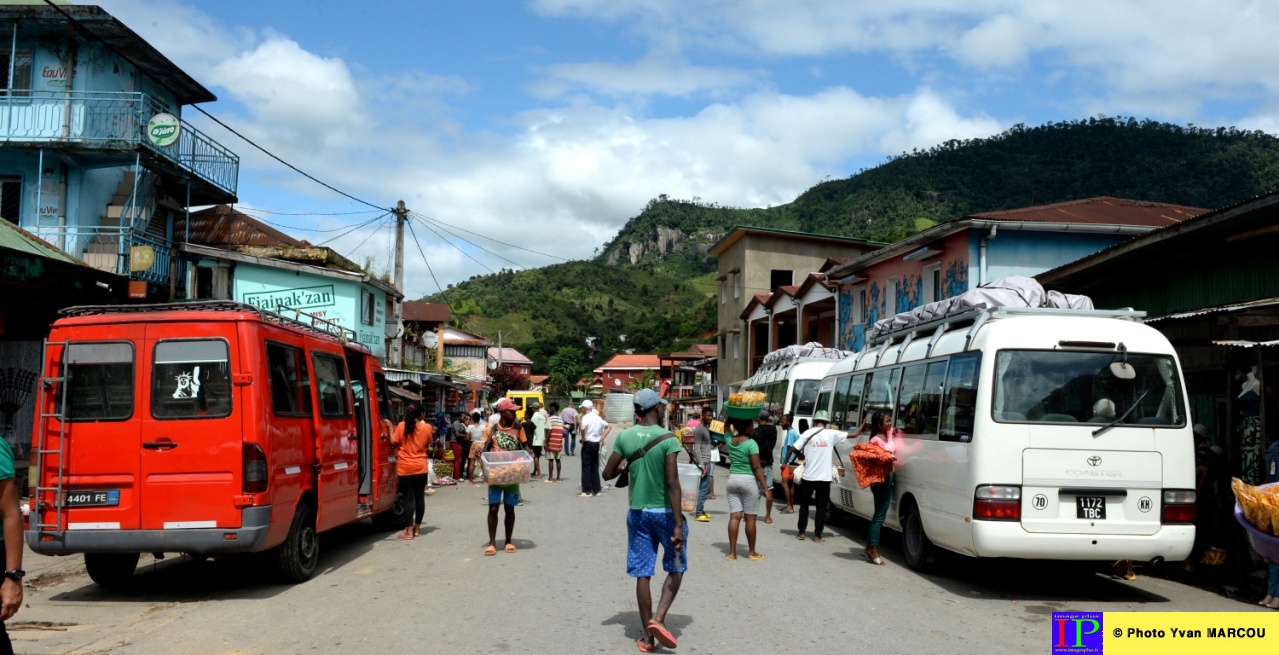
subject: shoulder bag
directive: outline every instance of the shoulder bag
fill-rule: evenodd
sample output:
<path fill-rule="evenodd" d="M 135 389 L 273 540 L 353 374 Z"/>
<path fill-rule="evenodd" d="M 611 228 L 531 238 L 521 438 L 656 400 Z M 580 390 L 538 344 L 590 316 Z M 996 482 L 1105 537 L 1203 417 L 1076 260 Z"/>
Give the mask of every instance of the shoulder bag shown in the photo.
<path fill-rule="evenodd" d="M 614 485 L 615 488 L 624 488 L 629 486 L 629 467 L 635 462 L 644 457 L 653 446 L 675 436 L 672 432 L 668 432 L 650 441 L 627 459 L 627 467 L 621 471 Z"/>

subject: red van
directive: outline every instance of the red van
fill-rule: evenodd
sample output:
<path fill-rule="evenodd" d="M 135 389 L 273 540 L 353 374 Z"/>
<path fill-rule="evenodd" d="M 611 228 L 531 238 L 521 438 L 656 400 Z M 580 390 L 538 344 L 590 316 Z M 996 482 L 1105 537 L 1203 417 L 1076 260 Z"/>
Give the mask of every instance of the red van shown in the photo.
<path fill-rule="evenodd" d="M 293 318 L 240 303 L 217 302 L 69 308 L 54 324 L 47 344 L 32 454 L 32 509 L 26 543 L 36 552 L 51 555 L 83 553 L 89 576 L 100 585 L 119 585 L 131 578 L 141 552 L 181 552 L 200 556 L 274 549 L 278 569 L 288 581 L 306 581 L 316 569 L 319 551 L 317 533 L 370 516 L 389 526 L 401 521 L 394 453 L 384 419 L 388 414 L 386 379 L 377 359 L 339 326 L 298 313 Z"/>

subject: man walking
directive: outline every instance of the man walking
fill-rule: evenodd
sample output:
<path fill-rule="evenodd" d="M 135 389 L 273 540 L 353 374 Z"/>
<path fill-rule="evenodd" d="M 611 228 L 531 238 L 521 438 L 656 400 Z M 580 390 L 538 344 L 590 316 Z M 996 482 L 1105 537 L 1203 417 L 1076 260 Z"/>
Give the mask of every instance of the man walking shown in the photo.
<path fill-rule="evenodd" d="M 533 477 L 541 477 L 541 460 L 548 430 L 547 413 L 536 400 L 531 400 L 528 405 L 531 416 L 530 420 L 534 427 L 534 434 L 532 438 L 532 449 L 534 456 L 534 468 Z"/>
<path fill-rule="evenodd" d="M 520 504 L 520 493 L 519 485 L 488 485 L 488 532 L 490 540 L 484 552 L 485 556 L 496 555 L 496 533 L 499 506 L 505 505 L 505 552 L 512 553 L 517 552 L 512 537 L 515 520 L 515 508 Z M 515 415 L 520 406 L 508 398 L 503 398 L 498 403 L 499 421 L 490 428 L 482 450 L 509 451 L 528 449 L 522 427 Z"/>
<path fill-rule="evenodd" d="M 630 479 L 629 511 L 627 517 L 628 541 L 627 574 L 636 579 L 636 593 L 643 635 L 636 640 L 636 647 L 643 652 L 653 652 L 655 641 L 668 648 L 677 648 L 677 640 L 664 624 L 668 612 L 679 590 L 688 562 L 684 547 L 687 537 L 687 525 L 681 512 L 673 508 L 681 505 L 681 492 L 677 471 L 677 458 L 682 449 L 681 441 L 659 424 L 661 409 L 666 403 L 652 389 L 643 389 L 634 395 L 634 407 L 637 423 L 620 434 L 604 472 L 604 479 L 611 480 L 619 475 L 624 463 Z M 663 568 L 667 574 L 656 610 L 652 606 L 651 579 L 655 571 L 659 543 L 663 551 Z"/>
<path fill-rule="evenodd" d="M 565 431 L 566 445 L 565 449 L 567 456 L 574 456 L 576 450 L 578 430 L 578 412 L 569 404 L 562 412 L 560 416 L 563 422 Z"/>
<path fill-rule="evenodd" d="M 601 491 L 600 470 L 600 453 L 603 442 L 612 428 L 594 409 L 594 404 L 588 399 L 581 404 L 581 411 L 582 453 L 581 458 L 582 478 L 582 490 L 581 497 L 598 497 Z"/>
<path fill-rule="evenodd" d="M 698 459 L 697 463 L 702 470 L 694 516 L 698 522 L 709 522 L 712 517 L 704 509 L 705 503 L 708 498 L 713 477 L 714 466 L 711 460 L 711 452 L 714 445 L 709 427 L 714 415 L 709 405 L 702 408 L 700 423 L 694 429 L 694 450 Z"/>
<path fill-rule="evenodd" d="M 768 489 L 760 488 L 760 493 L 763 497 L 765 491 L 771 490 L 773 482 L 773 455 L 778 439 L 776 428 L 772 423 L 772 415 L 766 410 L 761 410 L 757 426 L 753 432 L 751 437 L 757 444 L 759 448 L 759 459 L 764 479 Z M 764 522 L 769 525 L 773 522 L 771 516 L 773 505 L 772 494 L 766 496 L 766 516 Z"/>
<path fill-rule="evenodd" d="M 828 429 L 829 415 L 826 410 L 818 410 L 814 416 L 815 426 L 804 433 L 790 450 L 804 466 L 802 480 L 795 480 L 800 484 L 798 526 L 797 540 L 805 540 L 808 521 L 809 503 L 815 501 L 815 533 L 812 542 L 822 544 L 825 515 L 829 503 L 830 489 L 832 482 L 832 466 L 836 456 L 836 447 L 847 439 L 848 435 L 843 431 Z"/>

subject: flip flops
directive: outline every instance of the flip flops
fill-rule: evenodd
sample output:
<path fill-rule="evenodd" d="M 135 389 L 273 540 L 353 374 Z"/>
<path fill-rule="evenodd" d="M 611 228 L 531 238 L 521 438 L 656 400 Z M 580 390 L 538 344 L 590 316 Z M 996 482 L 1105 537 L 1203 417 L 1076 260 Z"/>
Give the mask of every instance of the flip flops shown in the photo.
<path fill-rule="evenodd" d="M 819 544 L 824 543 L 825 539 L 822 537 L 815 537 L 811 539 L 812 543 Z"/>
<path fill-rule="evenodd" d="M 635 642 L 637 647 L 640 652 L 651 653 L 655 651 L 654 647 L 648 644 L 646 644 L 643 637 L 639 637 Z"/>
<path fill-rule="evenodd" d="M 490 545 L 485 548 L 484 552 L 484 556 L 495 556 L 497 551 L 495 546 Z"/>
<path fill-rule="evenodd" d="M 802 541 L 806 539 L 805 535 L 802 533 L 796 535 L 796 539 Z"/>
<path fill-rule="evenodd" d="M 647 627 L 647 632 L 659 643 L 665 647 L 673 649 L 677 647 L 677 640 L 667 628 L 655 619 L 650 621 Z"/>
<path fill-rule="evenodd" d="M 748 560 L 751 561 L 757 561 L 764 560 L 765 558 L 766 557 L 762 554 L 757 554 L 759 555 L 752 556 L 748 556 Z"/>
<path fill-rule="evenodd" d="M 518 551 L 514 544 L 506 544 L 504 548 L 504 552 L 509 553 L 514 553 Z"/>

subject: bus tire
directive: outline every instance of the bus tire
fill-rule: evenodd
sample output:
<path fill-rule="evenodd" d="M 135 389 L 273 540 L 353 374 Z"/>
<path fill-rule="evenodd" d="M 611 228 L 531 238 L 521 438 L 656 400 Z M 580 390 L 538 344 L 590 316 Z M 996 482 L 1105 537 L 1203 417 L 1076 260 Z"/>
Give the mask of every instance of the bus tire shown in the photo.
<path fill-rule="evenodd" d="M 110 588 L 119 588 L 127 586 L 131 579 L 141 555 L 137 553 L 84 553 L 84 560 L 87 572 L 93 582 L 100 586 Z"/>
<path fill-rule="evenodd" d="M 917 506 L 912 502 L 908 507 L 901 521 L 902 531 L 903 549 L 906 562 L 911 569 L 918 571 L 925 571 L 931 565 L 935 549 L 925 532 L 921 515 Z"/>
<path fill-rule="evenodd" d="M 316 517 L 314 509 L 306 500 L 298 504 L 288 535 L 284 543 L 277 547 L 275 555 L 277 572 L 288 582 L 300 583 L 310 579 L 317 568 L 319 552 L 319 544 L 315 526 Z"/>
<path fill-rule="evenodd" d="M 402 529 L 408 524 L 404 512 L 404 508 L 403 495 L 397 491 L 396 495 L 391 507 L 382 512 L 372 516 L 372 520 L 376 529 L 388 531 Z"/>

